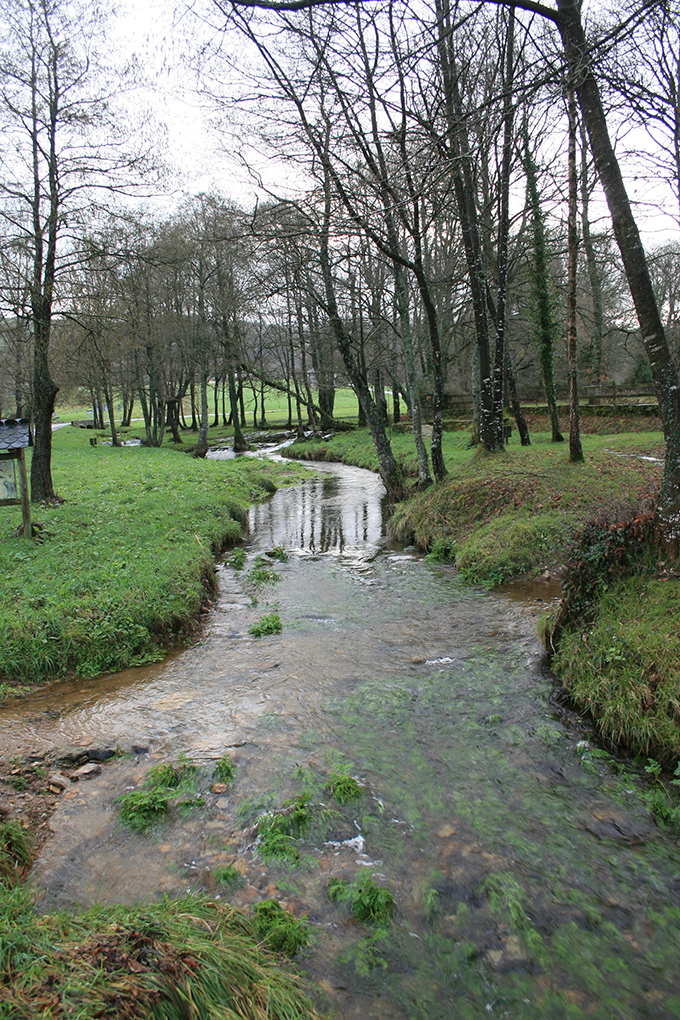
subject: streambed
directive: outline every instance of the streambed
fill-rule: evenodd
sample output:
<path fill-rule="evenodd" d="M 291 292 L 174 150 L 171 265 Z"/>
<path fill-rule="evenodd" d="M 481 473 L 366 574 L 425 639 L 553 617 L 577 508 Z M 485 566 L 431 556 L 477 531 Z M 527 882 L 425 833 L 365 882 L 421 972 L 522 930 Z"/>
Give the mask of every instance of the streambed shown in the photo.
<path fill-rule="evenodd" d="M 588 734 L 578 719 L 559 704 L 535 633 L 540 602 L 466 588 L 451 569 L 389 546 L 384 537 L 381 481 L 361 469 L 324 464 L 318 476 L 251 509 L 248 559 L 282 545 L 292 556 L 274 565 L 282 580 L 255 588 L 228 565 L 219 565 L 220 595 L 197 645 L 161 663 L 90 681 L 59 685 L 0 711 L 0 749 L 4 753 L 68 746 L 148 749 L 110 761 L 96 778 L 64 792 L 51 822 L 54 832 L 33 869 L 45 905 L 124 902 L 202 889 L 244 906 L 272 895 L 313 922 L 315 941 L 298 962 L 319 990 L 318 1005 L 340 1017 L 403 1018 L 551 1017 L 680 1018 L 680 846 L 650 822 L 639 781 L 618 763 L 583 748 Z M 225 793 L 205 792 L 202 803 L 143 836 L 120 826 L 115 798 L 141 783 L 150 766 L 185 753 L 207 769 L 227 750 L 237 766 L 235 784 Z M 276 808 L 304 790 L 327 807 L 300 846 L 300 865 L 265 865 L 254 846 L 252 821 L 264 808 Z M 346 906 L 330 902 L 326 891 L 331 877 L 351 879 L 367 871 L 394 892 L 394 921 L 381 933 L 351 921 Z M 362 800 L 337 808 L 323 789 L 330 771 L 346 769 L 364 785 Z M 284 623 L 283 633 L 255 640 L 247 627 L 275 609 Z M 214 869 L 230 864 L 242 875 L 242 886 L 231 895 L 214 883 Z"/>

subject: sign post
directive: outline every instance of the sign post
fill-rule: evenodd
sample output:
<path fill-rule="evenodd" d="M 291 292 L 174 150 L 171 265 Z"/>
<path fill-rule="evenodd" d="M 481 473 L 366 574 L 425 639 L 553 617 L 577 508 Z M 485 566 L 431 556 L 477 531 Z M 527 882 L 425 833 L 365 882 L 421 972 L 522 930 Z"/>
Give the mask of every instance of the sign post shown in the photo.
<path fill-rule="evenodd" d="M 0 505 L 22 505 L 23 536 L 30 539 L 32 534 L 29 493 L 25 457 L 25 448 L 29 446 L 30 440 L 29 423 L 28 419 L 0 419 Z M 15 465 L 18 461 L 19 495 L 17 491 Z"/>

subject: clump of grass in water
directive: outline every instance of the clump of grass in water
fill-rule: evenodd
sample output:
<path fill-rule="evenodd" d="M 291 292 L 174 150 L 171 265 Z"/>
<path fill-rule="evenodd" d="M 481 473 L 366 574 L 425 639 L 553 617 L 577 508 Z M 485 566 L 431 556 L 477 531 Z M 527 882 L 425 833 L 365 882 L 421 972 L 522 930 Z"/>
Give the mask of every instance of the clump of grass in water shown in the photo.
<path fill-rule="evenodd" d="M 511 927 L 524 942 L 528 950 L 536 957 L 540 956 L 544 948 L 543 941 L 527 914 L 526 910 L 527 900 L 525 892 L 511 873 L 493 873 L 482 883 L 481 890 L 488 898 L 492 912 L 496 914 L 509 914 Z"/>
<path fill-rule="evenodd" d="M 287 562 L 290 558 L 288 551 L 282 545 L 278 545 L 266 553 L 269 558 L 278 560 L 280 562 Z"/>
<path fill-rule="evenodd" d="M 281 580 L 281 576 L 268 565 L 260 553 L 256 558 L 254 567 L 247 573 L 247 579 L 254 583 L 275 583 Z"/>
<path fill-rule="evenodd" d="M 352 801 L 360 799 L 363 795 L 363 790 L 360 784 L 352 777 L 345 773 L 333 771 L 330 775 L 324 789 L 328 793 L 335 799 L 338 804 L 343 805 Z"/>
<path fill-rule="evenodd" d="M 188 1016 L 251 1020 L 321 1020 L 296 977 L 281 968 L 274 953 L 265 951 L 253 922 L 234 909 L 200 897 L 191 897 L 132 907 L 97 906 L 82 914 L 61 913 L 37 915 L 28 888 L 0 886 L 0 941 L 3 946 L 0 977 L 4 991 L 3 1012 L 17 1018 L 53 1015 L 55 1001 L 64 1015 L 77 1013 L 80 1020 L 93 1020 L 116 1011 L 124 1003 L 131 1018 L 155 1020 L 183 1020 Z"/>
<path fill-rule="evenodd" d="M 230 889 L 237 889 L 243 882 L 243 878 L 233 865 L 217 867 L 213 870 L 213 877 L 216 884 L 224 886 Z"/>
<path fill-rule="evenodd" d="M 298 921 L 291 912 L 284 910 L 276 900 L 267 900 L 254 905 L 254 923 L 255 929 L 262 940 L 270 949 L 290 957 L 295 956 L 300 949 L 309 944 L 310 938 L 310 928 L 306 921 L 306 916 Z"/>
<path fill-rule="evenodd" d="M 115 802 L 120 804 L 120 821 L 137 832 L 145 833 L 155 824 L 165 818 L 169 811 L 170 796 L 176 796 L 182 792 L 189 793 L 194 791 L 198 769 L 185 754 L 181 753 L 176 763 L 162 763 L 152 768 L 146 776 L 142 789 L 129 791 L 118 797 Z"/>
<path fill-rule="evenodd" d="M 233 550 L 230 560 L 230 564 L 235 570 L 239 571 L 243 569 L 245 565 L 247 557 L 245 551 L 241 548 L 237 548 Z"/>
<path fill-rule="evenodd" d="M 363 873 L 351 883 L 341 879 L 332 879 L 328 886 L 328 894 L 330 901 L 348 902 L 353 918 L 361 923 L 375 924 L 389 920 L 393 912 L 394 902 L 392 894 L 387 888 L 378 886 L 369 874 Z"/>
<path fill-rule="evenodd" d="M 220 782 L 227 784 L 233 783 L 234 777 L 234 765 L 228 753 L 226 753 L 217 761 L 213 773 L 213 777 L 217 777 Z"/>
<path fill-rule="evenodd" d="M 297 797 L 283 803 L 282 810 L 263 816 L 258 823 L 258 848 L 265 860 L 277 860 L 295 864 L 299 863 L 300 853 L 294 843 L 294 839 L 299 839 L 307 829 L 311 821 L 312 813 L 310 805 L 311 797 L 310 793 L 302 793 Z"/>
<path fill-rule="evenodd" d="M 258 638 L 264 636 L 281 633 L 283 628 L 281 620 L 277 612 L 264 616 L 249 627 L 248 632 L 253 636 Z"/>

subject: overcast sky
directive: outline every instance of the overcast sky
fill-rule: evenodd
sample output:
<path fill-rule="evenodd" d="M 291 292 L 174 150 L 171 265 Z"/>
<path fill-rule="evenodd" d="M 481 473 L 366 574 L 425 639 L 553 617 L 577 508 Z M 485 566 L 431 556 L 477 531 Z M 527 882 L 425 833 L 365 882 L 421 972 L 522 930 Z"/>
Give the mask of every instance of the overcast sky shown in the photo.
<path fill-rule="evenodd" d="M 237 155 L 238 143 L 231 131 L 228 112 L 218 126 L 214 112 L 196 90 L 196 73 L 189 60 L 201 44 L 215 37 L 214 29 L 202 22 L 196 11 L 210 9 L 207 0 L 199 0 L 193 12 L 179 0 L 121 0 L 115 25 L 121 52 L 135 55 L 146 72 L 148 87 L 137 92 L 138 101 L 151 107 L 159 124 L 165 126 L 168 135 L 160 131 L 158 138 L 166 148 L 166 159 L 172 171 L 165 194 L 153 201 L 162 209 L 172 209 L 186 195 L 215 190 L 245 207 L 253 206 L 256 196 L 265 197 Z M 625 166 L 626 185 L 636 208 L 645 243 L 649 246 L 677 237 L 677 208 L 668 192 L 662 191 L 633 165 Z M 263 177 L 267 187 L 277 192 L 290 185 L 290 168 L 262 155 L 253 147 L 248 150 L 248 159 Z M 607 217 L 606 206 L 601 202 L 593 205 L 591 215 L 604 221 Z M 243 42 L 230 43 L 236 60 L 243 55 Z M 626 147 L 634 147 L 635 139 L 627 138 Z M 648 139 L 642 135 L 639 145 L 647 145 Z"/>

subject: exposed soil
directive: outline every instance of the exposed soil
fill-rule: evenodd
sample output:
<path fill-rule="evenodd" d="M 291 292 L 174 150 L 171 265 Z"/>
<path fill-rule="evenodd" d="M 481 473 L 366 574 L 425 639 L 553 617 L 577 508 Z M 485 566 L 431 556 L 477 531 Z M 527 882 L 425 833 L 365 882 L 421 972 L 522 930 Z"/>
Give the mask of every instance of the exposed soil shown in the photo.
<path fill-rule="evenodd" d="M 50 820 L 62 794 L 74 782 L 87 781 L 87 777 L 76 775 L 88 763 L 93 769 L 108 757 L 112 758 L 116 752 L 112 750 L 57 749 L 43 754 L 27 754 L 23 756 L 9 757 L 0 756 L 0 821 L 6 822 L 17 820 L 28 833 L 32 860 L 36 859 L 42 847 L 51 835 Z M 30 869 L 26 867 L 18 876 L 24 880 Z"/>

